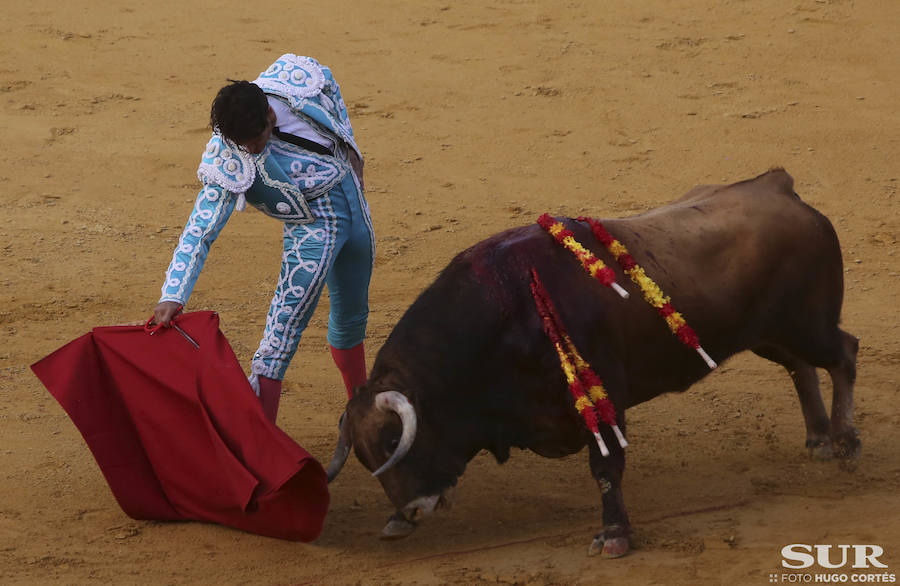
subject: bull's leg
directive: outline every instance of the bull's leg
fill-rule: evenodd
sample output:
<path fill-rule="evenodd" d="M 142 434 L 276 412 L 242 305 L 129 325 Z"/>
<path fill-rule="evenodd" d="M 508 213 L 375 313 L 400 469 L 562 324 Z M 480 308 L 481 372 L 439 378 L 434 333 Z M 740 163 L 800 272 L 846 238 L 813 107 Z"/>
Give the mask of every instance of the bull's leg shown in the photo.
<path fill-rule="evenodd" d="M 853 392 L 856 375 L 856 362 L 859 343 L 856 337 L 841 330 L 841 353 L 836 365 L 827 368 L 833 384 L 833 391 L 831 421 L 831 436 L 835 454 L 842 458 L 854 458 L 858 456 L 861 448 L 857 430 L 853 424 L 854 403 L 853 398 Z"/>
<path fill-rule="evenodd" d="M 591 473 L 601 491 L 603 512 L 603 528 L 601 533 L 595 535 L 589 549 L 589 555 L 600 553 L 602 557 L 609 558 L 621 557 L 629 551 L 629 541 L 630 527 L 622 493 L 622 484 L 625 462 L 625 455 L 611 433 L 603 433 L 604 438 L 611 453 L 606 458 L 602 455 L 598 446 L 592 439 L 589 445 L 589 460 Z M 620 420 L 620 427 L 624 434 L 624 421 Z"/>
<path fill-rule="evenodd" d="M 822 398 L 819 386 L 819 380 L 816 368 L 784 349 L 772 346 L 766 346 L 753 349 L 756 354 L 781 365 L 787 370 L 793 381 L 800 403 L 806 427 L 806 446 L 809 450 L 812 457 L 818 459 L 826 459 L 831 458 L 833 454 L 832 449 L 831 428 L 825 405 Z"/>

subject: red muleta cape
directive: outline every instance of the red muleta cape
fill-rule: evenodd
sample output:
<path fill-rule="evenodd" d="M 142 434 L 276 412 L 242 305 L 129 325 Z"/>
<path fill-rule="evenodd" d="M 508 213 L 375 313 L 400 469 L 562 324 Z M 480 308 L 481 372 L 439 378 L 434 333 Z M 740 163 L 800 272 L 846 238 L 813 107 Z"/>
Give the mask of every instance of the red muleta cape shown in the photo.
<path fill-rule="evenodd" d="M 176 323 L 200 345 L 198 350 L 174 328 L 160 329 L 152 336 L 139 326 L 97 327 L 31 366 L 34 372 L 65 410 L 84 437 L 122 510 L 133 519 L 190 520 L 213 522 L 265 536 L 298 541 L 313 541 L 321 532 L 329 502 L 326 475 L 321 465 L 289 436 L 267 420 L 227 340 L 218 328 L 218 315 L 213 312 L 196 312 L 180 315 Z"/>

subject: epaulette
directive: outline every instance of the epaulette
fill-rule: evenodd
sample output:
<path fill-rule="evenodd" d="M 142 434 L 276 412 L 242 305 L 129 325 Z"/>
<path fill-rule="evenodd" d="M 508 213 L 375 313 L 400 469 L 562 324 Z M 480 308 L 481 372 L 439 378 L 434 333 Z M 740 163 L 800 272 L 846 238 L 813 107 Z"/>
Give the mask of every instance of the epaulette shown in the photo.
<path fill-rule="evenodd" d="M 282 96 L 289 99 L 295 104 L 301 100 L 315 96 L 321 92 L 326 82 L 326 78 L 322 68 L 317 61 L 309 57 L 285 54 L 277 60 L 253 82 L 266 92 Z"/>
<path fill-rule="evenodd" d="M 256 177 L 256 166 L 252 155 L 239 149 L 233 143 L 215 132 L 207 145 L 198 168 L 198 177 L 203 184 L 215 184 L 235 194 L 244 194 L 254 182 Z"/>

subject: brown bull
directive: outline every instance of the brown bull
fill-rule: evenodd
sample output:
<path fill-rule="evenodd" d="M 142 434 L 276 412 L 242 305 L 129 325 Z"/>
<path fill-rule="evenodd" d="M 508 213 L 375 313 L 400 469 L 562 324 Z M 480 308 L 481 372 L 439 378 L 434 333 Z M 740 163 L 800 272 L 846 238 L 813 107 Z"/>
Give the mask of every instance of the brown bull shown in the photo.
<path fill-rule="evenodd" d="M 627 301 L 588 276 L 573 257 L 536 224 L 505 231 L 460 253 L 406 312 L 378 354 L 368 382 L 347 405 L 340 443 L 329 471 L 332 479 L 342 466 L 351 445 L 362 464 L 376 474 L 397 510 L 382 533 L 386 537 L 401 537 L 413 531 L 418 514 L 435 509 L 479 450 L 488 450 L 502 463 L 514 446 L 549 457 L 563 457 L 590 448 L 590 470 L 602 492 L 603 528 L 590 546 L 611 558 L 627 553 L 630 528 L 622 493 L 625 454 L 606 425 L 600 430 L 612 453 L 605 458 L 575 409 L 555 351 L 542 328 L 529 287 L 531 266 L 539 273 L 577 348 L 603 380 L 624 431 L 624 410 L 664 393 L 683 391 L 710 372 L 704 361 L 672 335 L 656 311 L 642 300 L 640 290 L 617 269 L 617 280 L 632 294 Z M 669 297 L 699 336 L 704 349 L 719 363 L 746 349 L 784 366 L 793 378 L 807 429 L 806 445 L 816 456 L 856 457 L 860 445 L 852 421 L 857 339 L 839 328 L 843 291 L 842 260 L 838 240 L 830 221 L 794 194 L 792 177 L 779 168 L 751 180 L 725 186 L 699 186 L 672 204 L 633 217 L 602 222 Z M 576 239 L 613 267 L 615 263 L 583 223 L 565 220 Z M 830 419 L 819 391 L 816 367 L 827 369 L 835 388 Z"/>

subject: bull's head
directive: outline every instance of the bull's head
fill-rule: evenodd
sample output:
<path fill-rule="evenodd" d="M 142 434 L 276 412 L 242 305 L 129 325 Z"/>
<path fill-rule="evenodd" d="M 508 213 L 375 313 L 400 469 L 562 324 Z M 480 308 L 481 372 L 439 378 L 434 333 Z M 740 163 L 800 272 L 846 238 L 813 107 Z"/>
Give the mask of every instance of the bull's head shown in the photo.
<path fill-rule="evenodd" d="M 397 391 L 370 392 L 361 388 L 359 393 L 349 402 L 341 421 L 339 442 L 327 471 L 329 483 L 339 474 L 352 447 L 359 461 L 379 479 L 387 495 L 397 509 L 381 533 L 383 538 L 397 538 L 406 536 L 415 529 L 417 520 L 424 514 L 430 513 L 440 506 L 448 505 L 446 491 L 454 485 L 461 470 L 454 474 L 440 471 L 447 466 L 434 465 L 442 451 L 435 445 L 427 428 L 423 429 L 415 408 L 405 395 Z"/>

